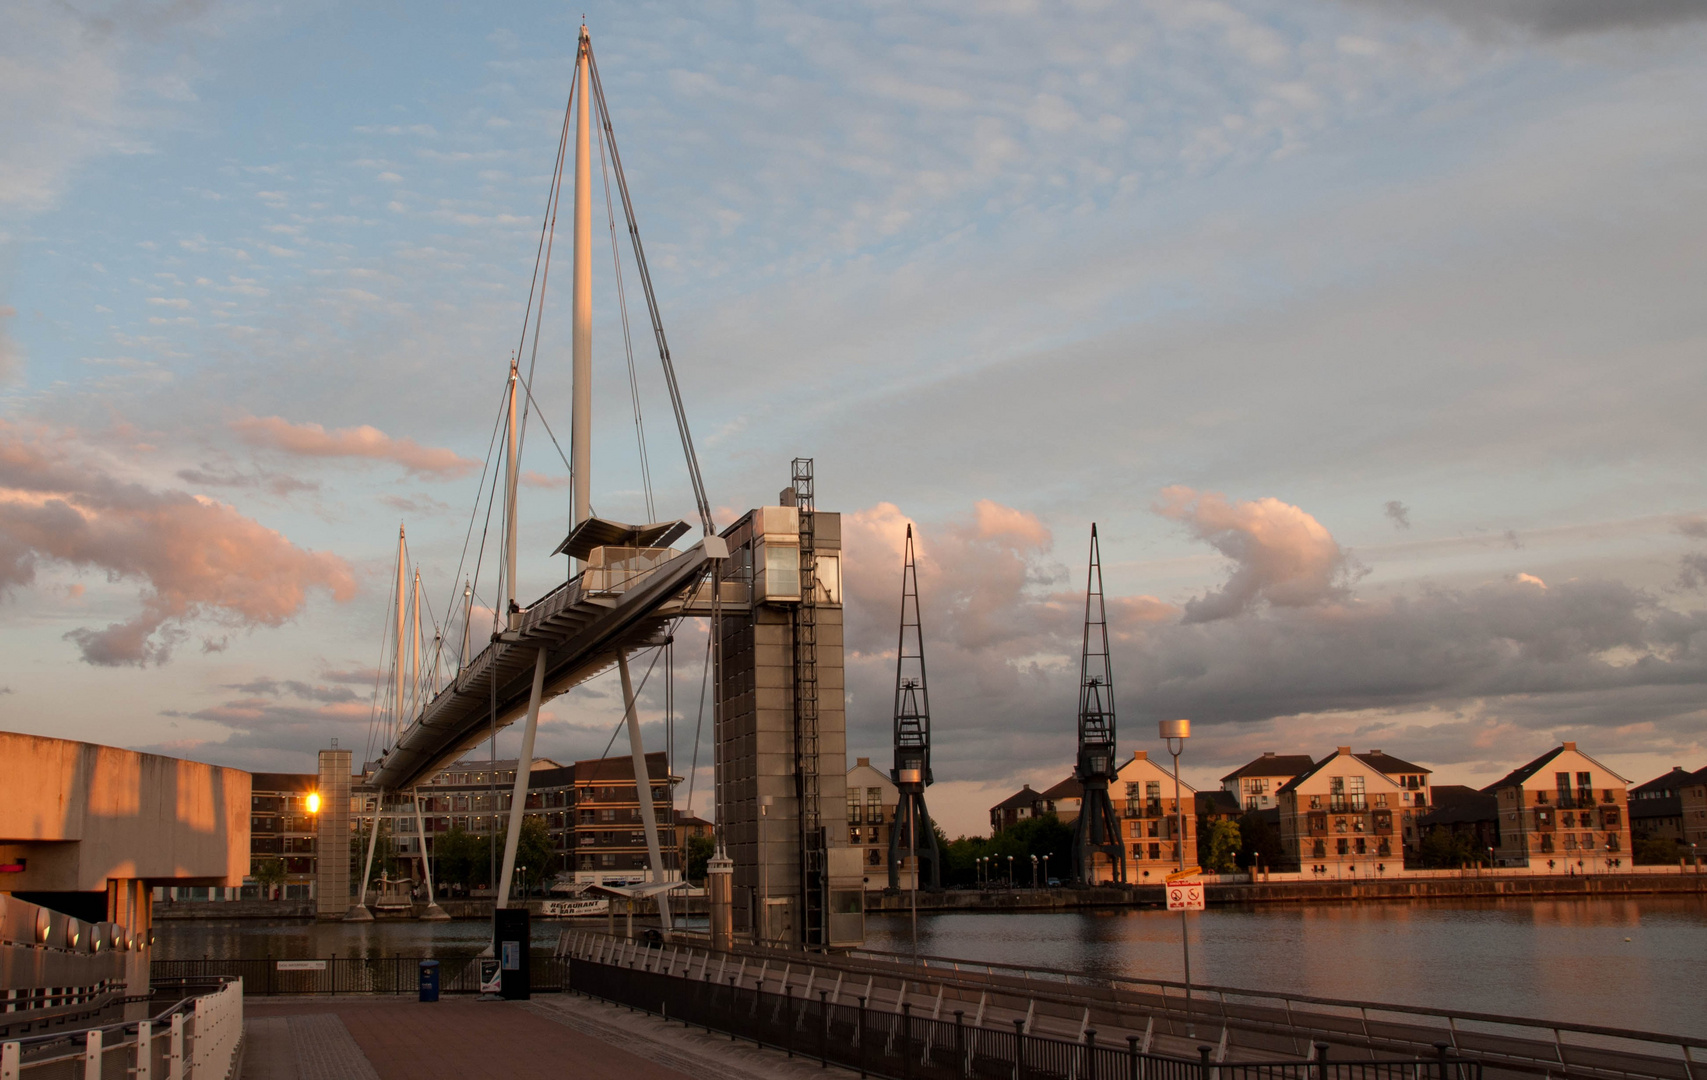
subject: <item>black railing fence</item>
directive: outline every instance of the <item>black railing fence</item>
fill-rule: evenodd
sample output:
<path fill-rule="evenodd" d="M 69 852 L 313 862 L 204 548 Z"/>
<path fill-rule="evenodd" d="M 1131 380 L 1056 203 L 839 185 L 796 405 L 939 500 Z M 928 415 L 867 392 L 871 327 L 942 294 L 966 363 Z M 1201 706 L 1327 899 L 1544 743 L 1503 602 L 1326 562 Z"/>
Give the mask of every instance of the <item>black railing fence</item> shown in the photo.
<path fill-rule="evenodd" d="M 442 994 L 479 993 L 480 969 L 478 957 L 391 957 L 335 957 L 308 960 L 246 959 L 155 960 L 151 964 L 151 981 L 157 986 L 242 977 L 245 995 L 414 994 L 418 989 L 420 964 L 423 959 L 439 960 L 439 989 Z M 530 954 L 530 989 L 536 993 L 565 990 L 568 958 L 537 951 Z"/>
<path fill-rule="evenodd" d="M 869 1007 L 863 998 L 833 1004 L 828 988 L 808 997 L 741 986 L 732 976 L 727 982 L 704 981 L 576 959 L 569 968 L 566 989 L 741 1039 L 892 1080 L 1204 1080 L 1482 1080 L 1481 1063 L 1445 1056 L 1423 1061 L 1334 1061 L 1320 1045 L 1316 1060 L 1273 1063 L 1215 1063 L 1207 1046 L 1196 1060 L 1143 1052 L 1135 1035 L 1114 1046 L 1097 1040 L 1095 1031 L 1086 1031 L 1083 1042 L 1025 1033 L 1023 1019 L 1001 1029 L 969 1025 L 960 1011 L 950 1019 L 917 1015 L 905 1003 L 899 1012 Z"/>

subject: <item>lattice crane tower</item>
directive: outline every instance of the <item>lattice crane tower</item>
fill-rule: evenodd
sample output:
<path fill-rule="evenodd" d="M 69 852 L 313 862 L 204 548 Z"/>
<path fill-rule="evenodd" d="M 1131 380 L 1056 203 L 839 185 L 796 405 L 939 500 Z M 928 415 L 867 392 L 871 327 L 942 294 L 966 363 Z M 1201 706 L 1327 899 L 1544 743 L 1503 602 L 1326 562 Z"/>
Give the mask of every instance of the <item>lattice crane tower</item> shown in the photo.
<path fill-rule="evenodd" d="M 940 854 L 923 794 L 933 780 L 930 758 L 930 716 L 923 650 L 913 532 L 910 523 L 906 531 L 893 729 L 894 765 L 891 775 L 899 793 L 890 835 L 888 870 L 890 888 L 899 888 L 904 858 L 913 857 L 916 884 L 932 888 L 940 887 Z"/>
<path fill-rule="evenodd" d="M 1080 813 L 1076 823 L 1073 856 L 1075 879 L 1091 885 L 1103 880 L 1125 881 L 1125 857 L 1119 824 L 1108 791 L 1117 774 L 1115 709 L 1097 530 L 1093 522 L 1091 534 L 1078 715 L 1078 749 L 1076 776 L 1083 789 Z M 1106 858 L 1109 878 L 1099 878 L 1098 854 Z"/>

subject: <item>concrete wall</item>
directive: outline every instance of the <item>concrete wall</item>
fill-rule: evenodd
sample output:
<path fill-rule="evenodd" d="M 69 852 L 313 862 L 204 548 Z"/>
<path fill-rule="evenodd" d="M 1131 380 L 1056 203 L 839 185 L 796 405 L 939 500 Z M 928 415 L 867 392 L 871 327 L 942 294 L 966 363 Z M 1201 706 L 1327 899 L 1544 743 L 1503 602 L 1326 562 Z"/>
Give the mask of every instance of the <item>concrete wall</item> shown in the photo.
<path fill-rule="evenodd" d="M 67 740 L 0 731 L 0 862 L 25 861 L 25 870 L 0 877 L 0 890 L 11 892 L 106 892 L 109 880 L 144 880 L 156 884 L 238 886 L 248 870 L 250 779 L 246 772 L 161 756 Z"/>

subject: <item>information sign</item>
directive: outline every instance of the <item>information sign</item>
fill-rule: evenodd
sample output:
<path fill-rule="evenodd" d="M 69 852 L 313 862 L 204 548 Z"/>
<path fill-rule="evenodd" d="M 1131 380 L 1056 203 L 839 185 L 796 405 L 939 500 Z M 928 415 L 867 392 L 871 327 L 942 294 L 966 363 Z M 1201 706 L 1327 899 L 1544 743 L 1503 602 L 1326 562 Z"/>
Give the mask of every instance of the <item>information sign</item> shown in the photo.
<path fill-rule="evenodd" d="M 276 961 L 276 971 L 325 971 L 327 966 L 327 961 L 322 959 L 314 960 L 282 960 Z"/>
<path fill-rule="evenodd" d="M 1168 911 L 1201 911 L 1205 909 L 1203 884 L 1200 878 L 1193 877 L 1170 880 L 1166 886 Z"/>

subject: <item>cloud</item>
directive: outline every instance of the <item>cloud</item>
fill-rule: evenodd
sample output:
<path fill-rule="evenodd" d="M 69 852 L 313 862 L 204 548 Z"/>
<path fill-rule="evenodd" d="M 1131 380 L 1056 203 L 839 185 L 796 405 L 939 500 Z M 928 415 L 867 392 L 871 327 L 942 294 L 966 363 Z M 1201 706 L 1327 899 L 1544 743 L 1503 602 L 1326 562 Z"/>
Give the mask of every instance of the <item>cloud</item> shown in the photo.
<path fill-rule="evenodd" d="M 141 581 L 141 612 L 102 629 L 80 628 L 65 636 L 79 645 L 85 662 L 101 665 L 164 663 L 195 620 L 210 619 L 229 627 L 279 626 L 301 611 L 311 590 L 323 589 L 340 603 L 352 598 L 357 588 L 350 567 L 336 555 L 307 551 L 220 501 L 180 491 L 156 490 L 118 478 L 83 454 L 67 438 L 39 429 L 29 431 L 0 422 L 0 590 L 31 584 L 42 562 L 104 572 L 112 582 Z"/>
<path fill-rule="evenodd" d="M 11 337 L 8 331 L 7 322 L 17 316 L 16 307 L 0 305 L 0 381 L 4 381 L 23 368 L 23 351 Z"/>
<path fill-rule="evenodd" d="M 317 423 L 292 423 L 280 417 L 260 417 L 248 416 L 230 422 L 229 426 L 244 440 L 253 445 L 305 457 L 374 459 L 393 462 L 418 475 L 446 478 L 460 477 L 479 467 L 479 461 L 461 457 L 447 448 L 424 447 L 409 438 L 395 438 L 369 425 L 329 431 Z"/>
<path fill-rule="evenodd" d="M 1651 31 L 1707 19 L 1707 6 L 1694 0 L 1510 0 L 1385 0 L 1386 6 L 1438 14 L 1480 33 L 1515 31 L 1542 38 L 1553 38 L 1622 31 Z"/>
<path fill-rule="evenodd" d="M 228 467 L 205 465 L 199 468 L 189 468 L 178 470 L 175 475 L 186 483 L 200 486 L 219 487 L 261 488 L 275 495 L 286 496 L 299 492 L 320 490 L 320 483 L 265 470 L 247 473 Z"/>
<path fill-rule="evenodd" d="M 1697 590 L 1707 587 L 1707 554 L 1691 553 L 1683 555 L 1680 561 L 1677 581 L 1678 587 L 1688 590 Z"/>
<path fill-rule="evenodd" d="M 1390 500 L 1385 505 L 1384 512 L 1387 517 L 1394 521 L 1396 528 L 1408 529 L 1412 526 L 1409 517 L 1410 510 L 1401 502 L 1397 500 Z"/>
<path fill-rule="evenodd" d="M 1207 542 L 1235 563 L 1233 573 L 1220 589 L 1186 603 L 1186 622 L 1209 622 L 1249 611 L 1262 600 L 1273 606 L 1302 607 L 1342 599 L 1360 568 L 1316 519 L 1299 508 L 1268 496 L 1254 501 L 1229 502 L 1224 495 L 1174 485 L 1164 489 L 1153 509 L 1162 516 L 1185 524 L 1195 537 Z"/>

